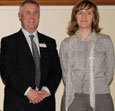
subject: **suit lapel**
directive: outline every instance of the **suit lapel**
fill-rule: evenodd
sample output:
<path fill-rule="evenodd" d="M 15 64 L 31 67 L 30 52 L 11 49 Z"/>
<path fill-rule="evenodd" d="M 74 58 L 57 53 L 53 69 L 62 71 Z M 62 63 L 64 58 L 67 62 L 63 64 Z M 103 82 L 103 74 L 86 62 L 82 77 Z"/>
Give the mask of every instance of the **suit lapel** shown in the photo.
<path fill-rule="evenodd" d="M 48 60 L 48 56 L 47 43 L 45 38 L 43 37 L 45 36 L 39 33 L 38 34 L 39 44 L 46 44 L 46 45 L 45 49 L 44 47 L 40 47 L 40 53 L 41 57 L 40 62 L 41 60 L 40 64 L 41 62 L 41 75 L 42 73 L 41 80 L 42 80 L 43 75 L 44 77 L 44 72 L 46 68 L 45 66 L 47 66 Z"/>
<path fill-rule="evenodd" d="M 20 45 L 21 43 L 21 46 L 26 53 L 28 53 L 28 55 L 30 55 L 33 59 L 31 51 L 27 42 L 26 38 L 24 36 L 23 32 L 20 30 L 18 34 L 18 37 L 19 41 L 18 41 Z"/>
<path fill-rule="evenodd" d="M 45 52 L 46 54 L 47 45 L 46 40 L 45 41 L 44 36 L 39 33 L 38 34 L 39 46 L 41 47 L 39 47 L 40 49 L 40 53 L 42 58 L 46 56 L 46 55 Z M 45 48 L 41 46 L 40 45 L 41 44 L 45 44 L 46 46 Z"/>
<path fill-rule="evenodd" d="M 28 52 L 28 56 L 29 55 L 33 58 L 30 48 L 25 37 L 24 36 L 23 32 L 21 30 L 19 31 L 17 37 L 18 35 L 17 39 L 18 37 L 18 41 L 20 45 L 27 54 Z M 40 47 L 41 63 L 45 60 L 43 59 L 46 59 L 47 56 L 46 52 L 47 54 L 47 43 L 43 35 L 38 32 L 38 36 L 39 44 L 46 44 L 46 48 L 42 47 Z"/>

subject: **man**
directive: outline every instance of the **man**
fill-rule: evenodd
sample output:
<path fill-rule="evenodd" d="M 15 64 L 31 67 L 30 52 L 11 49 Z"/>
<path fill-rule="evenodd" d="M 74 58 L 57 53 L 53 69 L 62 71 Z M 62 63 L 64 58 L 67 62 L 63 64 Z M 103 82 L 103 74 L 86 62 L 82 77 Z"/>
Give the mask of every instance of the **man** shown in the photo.
<path fill-rule="evenodd" d="M 18 15 L 21 22 L 22 27 L 20 31 L 4 38 L 2 38 L 1 45 L 1 75 L 3 79 L 5 82 L 5 88 L 4 107 L 4 111 L 55 111 L 55 92 L 57 88 L 61 78 L 61 69 L 58 54 L 56 49 L 56 45 L 55 40 L 40 33 L 36 30 L 38 26 L 40 15 L 40 10 L 39 6 L 37 2 L 30 0 L 26 0 L 28 1 L 25 1 L 21 4 L 20 9 Z M 33 39 L 30 39 L 32 35 Z M 36 46 L 36 52 L 34 46 Z M 39 84 L 36 83 L 38 82 Z"/>

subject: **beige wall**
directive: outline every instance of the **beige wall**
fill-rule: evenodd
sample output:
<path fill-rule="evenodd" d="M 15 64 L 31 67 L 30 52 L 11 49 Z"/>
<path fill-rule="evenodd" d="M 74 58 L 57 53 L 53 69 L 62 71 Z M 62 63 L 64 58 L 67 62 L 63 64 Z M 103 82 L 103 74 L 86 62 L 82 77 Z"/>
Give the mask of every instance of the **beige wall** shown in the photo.
<path fill-rule="evenodd" d="M 38 29 L 39 31 L 52 37 L 57 40 L 57 48 L 59 49 L 61 41 L 66 37 L 68 36 L 66 33 L 66 28 L 70 19 L 71 9 L 71 7 L 41 7 L 41 14 L 40 23 Z M 0 7 L 0 39 L 5 36 L 15 32 L 19 30 L 20 28 L 20 23 L 18 19 L 17 13 L 18 11 L 18 7 Z M 110 35 L 113 41 L 113 42 L 115 46 L 115 6 L 113 7 L 99 7 L 100 17 L 100 25 L 103 29 L 102 32 L 107 34 Z M 61 99 L 63 91 L 63 86 L 62 81 L 57 91 L 56 96 L 56 100 L 57 108 L 56 106 L 57 111 L 60 111 L 60 107 Z M 3 92 L 4 84 L 3 86 L 1 79 L 0 81 L 0 109 L 4 108 L 3 107 Z M 114 79 L 111 85 L 111 90 L 114 102 L 115 105 L 115 79 Z"/>

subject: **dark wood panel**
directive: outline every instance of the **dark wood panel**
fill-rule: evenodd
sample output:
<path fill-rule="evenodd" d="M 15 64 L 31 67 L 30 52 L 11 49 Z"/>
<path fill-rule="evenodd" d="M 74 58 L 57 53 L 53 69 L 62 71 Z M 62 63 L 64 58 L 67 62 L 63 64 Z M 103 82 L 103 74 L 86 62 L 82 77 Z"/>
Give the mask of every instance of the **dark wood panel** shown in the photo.
<path fill-rule="evenodd" d="M 58 5 L 56 6 L 61 5 L 72 5 L 76 4 L 79 0 L 35 0 L 41 5 Z M 21 5 L 19 4 L 25 0 L 0 0 L 0 6 L 16 6 Z M 98 5 L 115 5 L 115 0 L 92 0 Z"/>

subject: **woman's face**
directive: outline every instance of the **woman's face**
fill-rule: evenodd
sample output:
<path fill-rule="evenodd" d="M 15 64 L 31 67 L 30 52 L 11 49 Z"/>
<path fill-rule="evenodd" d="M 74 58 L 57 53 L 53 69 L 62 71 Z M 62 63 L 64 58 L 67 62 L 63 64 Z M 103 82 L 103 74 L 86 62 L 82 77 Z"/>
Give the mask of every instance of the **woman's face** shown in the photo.
<path fill-rule="evenodd" d="M 77 22 L 79 30 L 80 29 L 91 29 L 94 16 L 93 11 L 93 9 L 92 8 L 88 9 L 86 8 L 82 10 L 79 10 L 76 15 Z"/>

